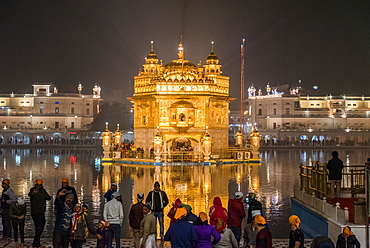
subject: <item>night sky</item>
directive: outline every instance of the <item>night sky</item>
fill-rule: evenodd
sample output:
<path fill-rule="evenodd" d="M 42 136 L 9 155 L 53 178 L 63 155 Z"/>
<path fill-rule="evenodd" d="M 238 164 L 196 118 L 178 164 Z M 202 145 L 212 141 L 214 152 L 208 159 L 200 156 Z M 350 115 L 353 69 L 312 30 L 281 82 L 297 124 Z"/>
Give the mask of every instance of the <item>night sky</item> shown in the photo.
<path fill-rule="evenodd" d="M 312 94 L 347 94 L 370 95 L 370 1 L 278 1 L 240 0 L 218 1 L 182 1 L 178 0 L 138 1 L 5 1 L 0 2 L 0 93 L 31 93 L 32 89 L 31 84 L 35 82 L 54 82 L 59 88 L 61 92 L 75 90 L 80 80 L 84 86 L 84 94 L 91 94 L 91 89 L 96 82 L 101 85 L 103 98 L 109 102 L 112 90 L 122 90 L 124 97 L 132 95 L 133 76 L 137 74 L 150 50 L 150 40 L 154 41 L 155 52 L 165 64 L 177 58 L 177 46 L 182 34 L 185 53 L 185 58 L 196 64 L 201 60 L 203 64 L 210 51 L 210 42 L 215 41 L 215 52 L 223 66 L 223 74 L 231 77 L 230 82 L 231 96 L 239 98 L 240 70 L 240 46 L 242 39 L 246 39 L 245 66 L 245 77 L 246 89 L 251 84 L 264 89 L 268 81 L 272 86 L 286 84 L 295 85 L 301 78 L 303 87 L 310 89 L 315 85 L 319 85 L 319 90 L 311 90 Z M 237 99 L 232 106 L 238 107 Z"/>

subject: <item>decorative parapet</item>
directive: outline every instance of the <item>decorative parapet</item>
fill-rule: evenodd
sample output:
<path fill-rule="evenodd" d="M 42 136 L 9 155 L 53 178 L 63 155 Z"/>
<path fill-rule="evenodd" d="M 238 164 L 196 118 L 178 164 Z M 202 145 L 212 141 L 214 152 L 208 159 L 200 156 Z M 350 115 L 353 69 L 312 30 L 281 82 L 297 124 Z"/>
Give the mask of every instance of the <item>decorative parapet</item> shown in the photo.
<path fill-rule="evenodd" d="M 294 191 L 294 198 L 295 198 L 312 208 L 319 212 L 321 215 L 326 216 L 331 219 L 343 225 L 348 225 L 349 221 L 349 212 L 347 207 L 344 208 L 344 210 L 340 209 L 340 204 L 336 202 L 335 206 L 327 202 L 325 197 L 322 199 L 317 198 L 315 194 L 316 193 L 309 194 L 304 190 L 300 190 L 299 188 L 295 188 Z"/>

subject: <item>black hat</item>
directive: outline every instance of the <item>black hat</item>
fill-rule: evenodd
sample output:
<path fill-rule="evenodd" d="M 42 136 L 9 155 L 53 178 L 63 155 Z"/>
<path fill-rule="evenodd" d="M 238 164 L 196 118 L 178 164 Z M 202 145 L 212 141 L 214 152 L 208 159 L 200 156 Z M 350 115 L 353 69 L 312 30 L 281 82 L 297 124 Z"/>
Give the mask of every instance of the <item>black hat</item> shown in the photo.
<path fill-rule="evenodd" d="M 154 187 L 158 187 L 156 186 L 160 187 L 160 185 L 158 181 L 157 180 L 154 184 Z"/>

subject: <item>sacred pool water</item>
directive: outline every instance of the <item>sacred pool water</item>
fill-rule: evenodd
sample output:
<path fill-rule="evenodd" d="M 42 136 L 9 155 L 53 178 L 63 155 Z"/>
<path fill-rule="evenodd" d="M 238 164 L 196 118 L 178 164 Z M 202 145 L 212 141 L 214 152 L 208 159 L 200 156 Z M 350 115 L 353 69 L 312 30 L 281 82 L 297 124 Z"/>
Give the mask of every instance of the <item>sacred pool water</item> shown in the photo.
<path fill-rule="evenodd" d="M 24 196 L 29 203 L 28 193 L 37 178 L 44 179 L 44 186 L 51 196 L 55 197 L 55 193 L 61 186 L 61 178 L 66 177 L 70 178 L 70 185 L 76 188 L 80 201 L 89 203 L 89 214 L 93 216 L 95 223 L 101 218 L 104 203 L 104 194 L 109 188 L 111 182 L 117 182 L 123 199 L 125 218 L 123 226 L 123 237 L 131 237 L 127 218 L 131 203 L 136 202 L 136 194 L 140 192 L 147 194 L 153 187 L 155 180 L 161 182 L 161 189 L 167 192 L 170 202 L 169 206 L 165 210 L 166 214 L 170 208 L 170 204 L 178 197 L 183 202 L 191 205 L 196 215 L 201 211 L 208 212 L 214 197 L 219 195 L 224 206 L 227 207 L 227 200 L 234 197 L 234 191 L 241 191 L 245 194 L 249 192 L 255 192 L 259 201 L 263 204 L 266 218 L 273 234 L 273 238 L 288 238 L 289 234 L 287 219 L 290 214 L 290 198 L 293 192 L 293 188 L 299 186 L 299 163 L 307 164 L 311 161 L 318 161 L 325 162 L 331 158 L 331 149 L 299 149 L 263 150 L 260 155 L 262 161 L 260 165 L 250 165 L 246 164 L 213 166 L 204 167 L 200 166 L 165 166 L 161 167 L 128 165 L 112 165 L 104 166 L 100 165 L 101 150 L 89 149 L 0 149 L 0 173 L 3 179 L 8 177 L 11 181 L 11 187 L 17 196 Z M 370 155 L 367 149 L 338 149 L 339 155 L 345 164 L 363 164 Z M 52 202 L 49 202 L 46 215 L 47 221 L 44 236 L 49 238 L 52 234 L 54 217 L 52 210 Z M 33 233 L 33 223 L 28 209 L 26 228 L 26 236 L 31 237 Z M 167 227 L 170 219 L 165 218 Z"/>

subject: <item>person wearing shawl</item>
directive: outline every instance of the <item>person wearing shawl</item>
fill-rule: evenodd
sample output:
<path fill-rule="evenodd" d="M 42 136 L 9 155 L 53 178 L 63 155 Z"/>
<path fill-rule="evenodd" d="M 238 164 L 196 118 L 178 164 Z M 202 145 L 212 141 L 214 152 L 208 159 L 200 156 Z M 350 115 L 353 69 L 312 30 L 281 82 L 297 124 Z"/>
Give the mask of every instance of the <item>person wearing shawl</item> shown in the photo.
<path fill-rule="evenodd" d="M 171 241 L 171 247 L 175 248 L 186 247 L 194 247 L 198 239 L 198 236 L 194 227 L 194 225 L 184 220 L 187 214 L 187 210 L 183 207 L 177 209 L 175 214 L 175 218 L 177 221 L 172 224 L 167 231 L 164 237 L 165 242 L 166 241 Z"/>
<path fill-rule="evenodd" d="M 140 247 L 145 248 L 155 248 L 156 246 L 156 219 L 151 212 L 151 208 L 150 204 L 145 204 L 142 211 L 144 216 L 140 224 Z"/>
<path fill-rule="evenodd" d="M 173 205 L 167 215 L 170 219 L 170 224 L 174 223 L 177 220 L 174 218 L 176 210 L 177 209 L 181 207 L 181 201 L 178 197 L 173 204 Z"/>
<path fill-rule="evenodd" d="M 102 220 L 98 222 L 99 223 L 97 231 L 97 248 L 106 248 L 108 244 L 109 235 L 108 232 L 109 232 L 108 230 L 109 222 Z"/>
<path fill-rule="evenodd" d="M 343 229 L 343 233 L 339 234 L 337 241 L 336 247 L 339 248 L 360 248 L 360 244 L 356 237 L 349 226 L 345 226 Z"/>
<path fill-rule="evenodd" d="M 197 216 L 197 221 L 195 227 L 198 237 L 198 239 L 195 247 L 198 248 L 211 248 L 213 243 L 214 244 L 215 244 L 219 242 L 221 238 L 220 234 L 215 230 L 214 226 L 208 224 L 208 218 L 206 213 L 202 212 L 200 212 L 198 218 Z M 213 236 L 213 240 L 212 242 L 212 238 Z"/>
<path fill-rule="evenodd" d="M 303 248 L 304 246 L 304 236 L 303 232 L 299 227 L 301 222 L 298 216 L 296 215 L 291 215 L 288 219 L 290 226 L 291 230 L 290 233 L 289 244 L 289 248 Z"/>
<path fill-rule="evenodd" d="M 84 242 L 85 244 L 87 238 L 90 232 L 93 234 L 97 235 L 97 231 L 95 230 L 91 221 L 82 211 L 82 206 L 80 203 L 76 203 L 73 209 L 73 211 L 71 221 L 70 236 L 70 240 L 72 247 L 73 248 L 82 248 Z"/>
<path fill-rule="evenodd" d="M 256 215 L 255 217 L 254 215 L 253 222 L 255 227 L 258 231 L 256 238 L 256 244 L 255 248 L 272 248 L 272 235 L 269 229 L 266 225 L 267 224 L 265 218 L 260 215 Z"/>
<path fill-rule="evenodd" d="M 152 213 L 158 220 L 160 227 L 160 236 L 163 241 L 164 231 L 164 219 L 163 210 L 168 204 L 169 203 L 168 198 L 166 193 L 160 189 L 160 183 L 156 181 L 154 184 L 154 190 L 149 192 L 146 201 L 147 205 L 149 203 L 152 207 Z"/>
<path fill-rule="evenodd" d="M 210 224 L 214 226 L 219 233 L 226 227 L 226 225 L 228 218 L 228 213 L 226 209 L 222 206 L 222 203 L 220 197 L 215 197 L 213 201 L 213 207 L 212 205 L 209 212 L 210 220 Z"/>
<path fill-rule="evenodd" d="M 220 218 L 219 217 L 218 222 L 221 228 L 216 229 L 220 234 L 221 238 L 220 241 L 212 246 L 214 248 L 238 248 L 239 246 L 234 234 L 233 234 L 232 230 L 226 227 L 226 222 L 222 222 L 224 221 Z"/>

